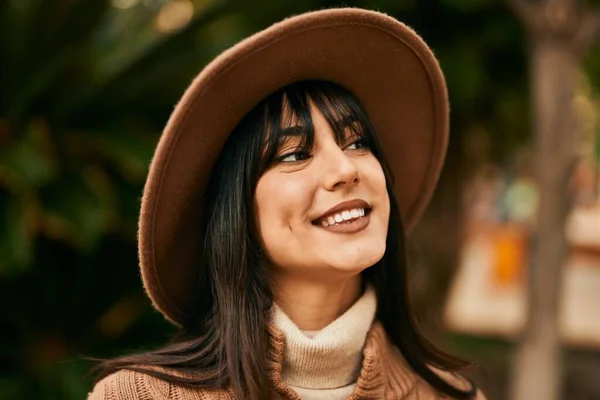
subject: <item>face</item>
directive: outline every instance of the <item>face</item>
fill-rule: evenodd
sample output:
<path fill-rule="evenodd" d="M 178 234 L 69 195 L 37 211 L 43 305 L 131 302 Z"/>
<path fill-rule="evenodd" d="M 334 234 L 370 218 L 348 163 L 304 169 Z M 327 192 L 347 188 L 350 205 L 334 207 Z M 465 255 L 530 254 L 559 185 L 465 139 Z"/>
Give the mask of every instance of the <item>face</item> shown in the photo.
<path fill-rule="evenodd" d="M 352 130 L 347 128 L 348 136 L 343 143 L 336 143 L 334 132 L 316 106 L 311 103 L 311 114 L 314 127 L 314 144 L 312 150 L 307 153 L 296 151 L 300 138 L 292 136 L 287 139 L 277 154 L 275 163 L 266 170 L 257 183 L 254 204 L 259 233 L 263 248 L 276 270 L 291 273 L 309 274 L 328 272 L 342 272 L 354 274 L 373 265 L 383 257 L 385 250 L 390 206 L 384 174 L 380 163 L 367 147 L 363 146 L 364 141 L 352 134 Z"/>

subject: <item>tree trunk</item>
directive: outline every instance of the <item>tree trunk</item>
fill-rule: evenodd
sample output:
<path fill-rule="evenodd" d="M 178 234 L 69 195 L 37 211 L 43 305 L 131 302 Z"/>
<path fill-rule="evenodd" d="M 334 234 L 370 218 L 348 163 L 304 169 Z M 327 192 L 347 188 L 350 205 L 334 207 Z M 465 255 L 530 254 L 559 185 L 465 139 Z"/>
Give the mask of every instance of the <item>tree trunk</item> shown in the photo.
<path fill-rule="evenodd" d="M 517 353 L 514 374 L 513 400 L 541 399 L 556 400 L 561 396 L 561 356 L 558 323 L 558 308 L 561 292 L 562 270 L 568 255 L 568 247 L 564 228 L 567 215 L 570 209 L 569 179 L 577 154 L 578 137 L 573 119 L 571 103 L 574 96 L 574 82 L 577 64 L 576 56 L 562 43 L 550 40 L 532 43 L 530 53 L 534 126 L 534 137 L 536 148 L 536 171 L 540 194 L 540 203 L 537 232 L 534 241 L 533 259 L 529 274 L 528 323 Z"/>
<path fill-rule="evenodd" d="M 537 228 L 533 242 L 533 254 L 528 279 L 528 320 L 515 359 L 510 399 L 519 400 L 541 399 L 556 400 L 561 397 L 562 387 L 561 354 L 559 324 L 559 308 L 563 270 L 569 251 L 568 244 L 565 234 L 565 222 L 571 207 L 571 195 L 569 183 L 576 160 L 580 139 L 572 107 L 575 91 L 575 77 L 579 63 L 591 46 L 600 28 L 600 18 L 596 12 L 584 3 L 573 0 L 547 0 L 543 1 L 507 0 L 524 24 L 528 34 L 530 71 L 537 181 L 540 195 Z"/>

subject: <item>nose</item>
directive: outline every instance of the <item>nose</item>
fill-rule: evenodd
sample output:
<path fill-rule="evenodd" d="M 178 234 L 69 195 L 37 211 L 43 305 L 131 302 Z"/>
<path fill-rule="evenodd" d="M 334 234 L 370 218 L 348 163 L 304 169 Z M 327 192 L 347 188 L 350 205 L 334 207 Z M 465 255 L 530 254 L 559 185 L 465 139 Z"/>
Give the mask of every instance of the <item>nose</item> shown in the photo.
<path fill-rule="evenodd" d="M 340 149 L 337 145 L 332 143 L 327 150 L 322 152 L 323 159 L 324 161 L 322 165 L 323 171 L 323 183 L 325 188 L 330 191 L 338 190 L 344 187 L 355 186 L 359 183 L 361 179 L 360 174 L 355 164 L 342 149 Z"/>

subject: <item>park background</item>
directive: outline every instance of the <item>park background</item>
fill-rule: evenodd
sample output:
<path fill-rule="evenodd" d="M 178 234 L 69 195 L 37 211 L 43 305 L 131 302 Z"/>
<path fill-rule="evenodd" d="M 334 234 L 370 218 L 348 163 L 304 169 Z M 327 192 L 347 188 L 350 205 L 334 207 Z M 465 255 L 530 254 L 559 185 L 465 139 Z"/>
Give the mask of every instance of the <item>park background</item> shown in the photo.
<path fill-rule="evenodd" d="M 410 276 L 413 301 L 424 328 L 436 343 L 482 366 L 473 376 L 491 399 L 600 399 L 600 72 L 600 1 L 554 0 L 372 0 L 366 1 L 162 0 L 0 0 L 0 399 L 82 399 L 93 386 L 88 357 L 108 357 L 161 345 L 175 330 L 151 306 L 143 291 L 137 266 L 136 232 L 141 193 L 154 146 L 177 100 L 198 71 L 220 52 L 248 35 L 290 15 L 339 5 L 363 7 L 386 12 L 414 28 L 434 50 L 447 79 L 451 105 L 451 140 L 446 165 L 429 210 L 410 239 Z M 545 220 L 561 223 L 554 240 L 567 244 L 555 267 L 536 264 L 548 245 L 539 230 Z M 553 134 L 554 158 L 543 149 L 544 121 L 574 121 Z M 559 333 L 555 341 L 536 349 L 539 331 Z M 559 186 L 540 182 L 543 170 L 557 170 Z M 540 214 L 545 199 L 557 199 L 559 205 Z M 533 388 L 525 388 L 519 378 L 525 370 Z M 552 386 L 552 396 L 547 398 L 541 386 Z M 550 277 L 549 285 L 541 285 L 538 276 Z M 538 104 L 549 98 L 551 112 Z M 528 303 L 528 293 L 537 293 L 538 300 Z M 555 376 L 557 384 L 548 384 L 547 376 Z M 541 322 L 530 315 L 545 315 Z"/>

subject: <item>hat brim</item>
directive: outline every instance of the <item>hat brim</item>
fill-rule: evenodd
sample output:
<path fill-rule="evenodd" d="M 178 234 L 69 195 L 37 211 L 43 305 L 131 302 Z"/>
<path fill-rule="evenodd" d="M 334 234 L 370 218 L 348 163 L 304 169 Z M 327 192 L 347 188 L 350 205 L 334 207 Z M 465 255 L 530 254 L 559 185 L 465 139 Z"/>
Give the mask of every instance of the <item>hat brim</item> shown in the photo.
<path fill-rule="evenodd" d="M 449 111 L 445 82 L 437 61 L 429 48 L 413 30 L 389 16 L 376 12 L 350 8 L 318 11 L 289 18 L 244 40 L 215 58 L 193 81 L 176 107 L 158 143 L 150 168 L 142 199 L 138 236 L 141 269 L 144 286 L 155 307 L 176 325 L 185 325 L 193 309 L 194 291 L 199 290 L 197 286 L 203 237 L 202 216 L 204 210 L 203 195 L 211 170 L 228 135 L 244 116 L 260 101 L 279 88 L 297 81 L 315 79 L 331 81 L 351 91 L 361 102 L 377 132 L 395 180 L 394 190 L 407 232 L 415 225 L 429 200 L 439 176 L 447 149 Z"/>

